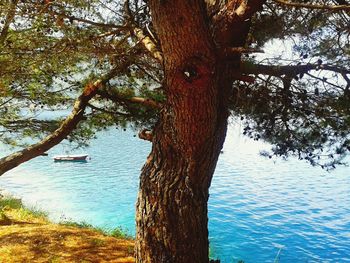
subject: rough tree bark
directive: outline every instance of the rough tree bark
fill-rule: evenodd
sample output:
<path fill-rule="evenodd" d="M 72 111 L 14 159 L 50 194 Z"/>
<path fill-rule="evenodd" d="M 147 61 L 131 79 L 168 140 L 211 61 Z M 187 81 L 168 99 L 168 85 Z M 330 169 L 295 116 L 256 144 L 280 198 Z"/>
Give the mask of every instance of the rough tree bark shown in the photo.
<path fill-rule="evenodd" d="M 152 150 L 142 170 L 141 174 L 136 216 L 137 231 L 136 242 L 136 262 L 153 262 L 204 263 L 209 261 L 208 254 L 207 204 L 209 188 L 218 157 L 226 135 L 228 112 L 228 99 L 233 81 L 232 76 L 237 75 L 240 59 L 240 54 L 235 54 L 224 60 L 220 50 L 228 45 L 239 47 L 244 44 L 248 31 L 247 18 L 242 15 L 242 19 L 235 14 L 232 1 L 221 14 L 212 19 L 217 22 L 216 26 L 210 23 L 203 0 L 184 1 L 180 0 L 150 0 L 149 3 L 154 26 L 161 42 L 165 80 L 164 86 L 167 99 L 161 112 L 159 121 L 152 134 Z M 259 8 L 247 7 L 247 1 L 235 1 L 237 10 L 241 7 L 240 14 L 244 14 L 248 10 L 250 15 Z M 241 2 L 245 5 L 242 13 Z M 237 27 L 231 28 L 232 23 Z M 261 8 L 262 1 L 258 1 Z"/>

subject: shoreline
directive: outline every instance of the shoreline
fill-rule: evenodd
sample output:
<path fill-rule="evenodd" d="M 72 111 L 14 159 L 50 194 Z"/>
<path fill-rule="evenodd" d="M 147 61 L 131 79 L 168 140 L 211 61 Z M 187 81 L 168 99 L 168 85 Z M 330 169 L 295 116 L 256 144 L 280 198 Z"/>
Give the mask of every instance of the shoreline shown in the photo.
<path fill-rule="evenodd" d="M 21 199 L 18 197 L 17 197 L 8 191 L 4 189 L 0 189 L 0 199 L 5 197 L 8 198 L 17 198 Z"/>
<path fill-rule="evenodd" d="M 72 222 L 64 224 L 62 223 L 53 223 L 47 218 L 47 214 L 43 211 L 27 208 L 22 204 L 21 199 L 10 196 L 1 189 L 0 194 L 0 262 L 28 262 L 78 262 L 82 261 L 93 262 L 123 262 L 128 263 L 135 262 L 134 255 L 134 241 L 123 233 L 120 229 L 110 233 L 106 233 L 101 229 L 90 227 L 92 226 Z"/>

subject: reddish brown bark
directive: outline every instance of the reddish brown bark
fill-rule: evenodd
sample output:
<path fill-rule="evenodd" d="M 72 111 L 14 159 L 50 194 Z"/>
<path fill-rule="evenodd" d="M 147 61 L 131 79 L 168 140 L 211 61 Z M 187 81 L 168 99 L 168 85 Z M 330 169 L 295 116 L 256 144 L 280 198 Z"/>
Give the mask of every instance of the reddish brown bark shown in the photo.
<path fill-rule="evenodd" d="M 164 86 L 167 98 L 160 115 L 160 119 L 152 134 L 152 150 L 142 170 L 137 206 L 136 262 L 204 263 L 209 261 L 208 254 L 207 204 L 209 188 L 218 157 L 226 135 L 228 112 L 228 98 L 231 92 L 232 76 L 239 75 L 240 54 L 223 59 L 220 55 L 222 48 L 243 47 L 249 27 L 243 11 L 242 19 L 230 13 L 230 17 L 221 16 L 220 18 L 214 16 L 211 22 L 208 18 L 203 0 L 182 1 L 178 0 L 150 0 L 149 3 L 155 28 L 162 48 L 165 82 Z M 246 9 L 248 13 L 259 7 L 248 5 Z M 234 26 L 234 31 L 229 27 Z"/>
<path fill-rule="evenodd" d="M 137 233 L 136 252 L 137 262 L 208 262 L 208 245 L 207 212 L 208 190 L 215 167 L 217 159 L 225 137 L 227 114 L 223 91 L 228 90 L 230 81 L 222 81 L 221 77 L 224 70 L 218 63 L 205 14 L 204 6 L 201 1 L 151 1 L 151 8 L 158 35 L 161 39 L 164 62 L 167 101 L 161 113 L 160 120 L 153 133 L 153 148 L 142 171 L 137 208 Z M 168 14 L 172 14 L 174 19 L 169 19 Z"/>

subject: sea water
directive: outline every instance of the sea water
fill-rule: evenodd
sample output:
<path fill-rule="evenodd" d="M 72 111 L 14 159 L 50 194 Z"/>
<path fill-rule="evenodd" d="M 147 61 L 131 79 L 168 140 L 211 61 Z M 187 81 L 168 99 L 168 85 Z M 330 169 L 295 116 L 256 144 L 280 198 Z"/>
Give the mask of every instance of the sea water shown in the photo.
<path fill-rule="evenodd" d="M 210 253 L 213 258 L 219 258 L 224 263 L 236 262 L 243 259 L 245 263 L 284 262 L 350 262 L 350 167 L 339 167 L 334 171 L 328 172 L 294 159 L 287 161 L 267 159 L 259 155 L 259 151 L 270 146 L 266 144 L 252 141 L 240 135 L 237 128 L 231 127 L 216 169 L 210 190 L 209 211 L 209 225 Z M 140 170 L 151 148 L 151 144 L 134 137 L 134 131 L 111 130 L 98 133 L 98 137 L 85 151 L 92 159 L 85 163 L 73 162 L 53 162 L 52 155 L 64 153 L 65 147 L 58 146 L 49 151 L 49 157 L 39 157 L 24 164 L 0 177 L 0 188 L 22 198 L 25 204 L 47 211 L 51 219 L 56 221 L 65 220 L 82 221 L 97 226 L 111 229 L 119 226 L 133 235 L 135 231 L 134 217 Z M 0 156 L 4 156 L 8 151 L 2 148 Z"/>

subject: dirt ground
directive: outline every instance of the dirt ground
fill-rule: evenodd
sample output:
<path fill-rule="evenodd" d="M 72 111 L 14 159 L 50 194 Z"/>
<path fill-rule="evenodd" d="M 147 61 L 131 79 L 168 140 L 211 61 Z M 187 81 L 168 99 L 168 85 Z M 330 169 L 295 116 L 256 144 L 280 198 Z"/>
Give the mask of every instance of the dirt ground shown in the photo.
<path fill-rule="evenodd" d="M 127 263 L 136 262 L 133 256 L 134 244 L 133 240 L 123 239 L 119 239 L 105 235 L 95 230 L 67 226 L 49 223 L 46 219 L 20 215 L 18 215 L 18 211 L 10 208 L 2 212 L 0 219 L 0 263 L 24 262 L 22 263 L 43 262 L 59 263 L 78 262 L 84 263 L 91 262 L 114 262 Z"/>

